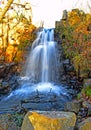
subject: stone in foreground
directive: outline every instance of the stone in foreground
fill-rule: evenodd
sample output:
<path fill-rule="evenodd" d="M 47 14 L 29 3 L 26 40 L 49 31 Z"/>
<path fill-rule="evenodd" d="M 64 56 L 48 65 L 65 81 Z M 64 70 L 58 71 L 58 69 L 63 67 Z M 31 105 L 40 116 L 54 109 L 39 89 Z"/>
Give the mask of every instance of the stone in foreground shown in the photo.
<path fill-rule="evenodd" d="M 78 124 L 78 130 L 91 130 L 91 117 L 89 117 L 83 121 L 82 122 Z"/>
<path fill-rule="evenodd" d="M 29 112 L 26 114 L 24 119 L 23 122 L 21 130 L 74 130 L 74 128 L 76 120 L 76 115 L 72 112 L 68 112 L 52 111 L 40 111 L 38 112 Z"/>

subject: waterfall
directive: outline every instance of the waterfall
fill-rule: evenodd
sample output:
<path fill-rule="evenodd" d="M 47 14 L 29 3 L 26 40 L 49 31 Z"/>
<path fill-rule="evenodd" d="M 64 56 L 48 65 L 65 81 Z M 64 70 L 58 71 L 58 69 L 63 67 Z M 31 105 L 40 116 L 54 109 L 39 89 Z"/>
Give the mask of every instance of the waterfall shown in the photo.
<path fill-rule="evenodd" d="M 67 86 L 57 83 L 56 76 L 57 78 L 56 66 L 58 65 L 56 61 L 57 60 L 56 53 L 57 52 L 59 52 L 56 49 L 56 43 L 54 40 L 54 29 L 43 29 L 43 31 L 39 32 L 38 32 L 36 40 L 33 42 L 30 53 L 27 59 L 26 64 L 26 68 L 24 76 L 19 78 L 18 76 L 18 78 L 19 86 L 15 89 L 8 95 L 4 95 L 6 96 L 0 101 L 0 112 L 19 112 L 19 108 L 23 108 L 21 107 L 31 110 L 36 110 L 49 111 L 54 109 L 55 110 L 63 110 L 64 107 L 66 102 L 71 100 L 72 96 L 72 93 L 74 96 L 74 91 L 70 89 L 69 90 L 68 92 L 67 87 Z M 24 101 L 24 103 L 21 102 Z"/>
<path fill-rule="evenodd" d="M 56 72 L 56 42 L 54 40 L 54 29 L 44 29 L 40 32 L 38 32 L 36 40 L 34 41 L 32 45 L 30 54 L 28 58 L 26 73 L 25 72 L 26 77 L 28 77 L 31 81 L 44 82 L 48 82 L 55 81 L 56 77 L 55 78 Z"/>

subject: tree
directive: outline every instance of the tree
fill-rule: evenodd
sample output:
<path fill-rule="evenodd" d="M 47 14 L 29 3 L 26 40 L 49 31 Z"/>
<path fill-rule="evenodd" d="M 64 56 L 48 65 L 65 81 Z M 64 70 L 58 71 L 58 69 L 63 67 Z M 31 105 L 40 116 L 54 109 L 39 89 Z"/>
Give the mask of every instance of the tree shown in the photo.
<path fill-rule="evenodd" d="M 79 77 L 84 77 L 88 76 L 88 72 L 89 74 L 91 70 L 91 32 L 90 28 L 91 20 L 91 14 L 87 14 L 82 11 L 78 9 L 74 9 L 70 12 L 68 12 L 68 18 L 67 23 L 66 25 L 66 21 L 61 20 L 59 26 L 57 26 L 56 31 L 57 32 L 59 33 L 60 37 L 62 40 L 62 45 L 64 52 L 65 56 L 70 59 L 72 63 L 73 63 L 78 76 L 78 77 L 81 76 Z"/>
<path fill-rule="evenodd" d="M 10 7 L 14 0 L 8 0 L 7 4 L 6 5 L 2 11 L 1 15 L 0 16 L 0 22 L 1 22 L 6 13 Z"/>
<path fill-rule="evenodd" d="M 9 0 L 7 4 L 8 4 L 8 5 L 6 13 L 5 14 L 4 12 L 2 17 L 0 16 L 1 19 L 0 28 L 2 31 L 0 33 L 0 39 L 1 43 L 0 50 L 0 63 L 2 60 L 3 64 L 5 62 L 13 62 L 11 61 L 19 62 L 23 60 L 23 53 L 27 47 L 27 46 L 31 44 L 35 37 L 35 34 L 33 33 L 36 28 L 32 23 L 32 9 L 30 3 L 26 3 L 26 1 L 24 4 L 19 1 L 16 3 L 12 1 L 11 3 L 12 5 L 10 6 L 9 2 L 11 1 Z M 1 9 L 1 16 L 2 14 L 2 13 L 5 9 L 7 5 L 6 5 L 4 9 Z"/>

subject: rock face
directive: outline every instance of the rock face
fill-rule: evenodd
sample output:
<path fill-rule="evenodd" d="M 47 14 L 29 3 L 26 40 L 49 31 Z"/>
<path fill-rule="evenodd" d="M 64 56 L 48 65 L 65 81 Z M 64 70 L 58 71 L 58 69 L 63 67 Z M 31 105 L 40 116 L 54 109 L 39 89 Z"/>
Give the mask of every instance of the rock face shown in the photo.
<path fill-rule="evenodd" d="M 1 95 L 6 94 L 15 89 L 18 85 L 18 83 L 17 78 L 19 74 L 17 72 L 17 67 L 18 69 L 17 65 L 18 67 L 17 63 L 11 62 L 13 63 L 7 63 L 3 65 L 0 65 L 0 94 L 3 94 Z"/>
<path fill-rule="evenodd" d="M 23 122 L 21 130 L 74 130 L 74 128 L 76 120 L 76 115 L 74 113 L 70 112 L 66 112 L 52 111 L 44 111 L 46 112 L 40 111 L 42 112 L 29 112 L 26 114 L 24 119 Z"/>
<path fill-rule="evenodd" d="M 17 63 L 11 62 L 13 63 L 9 63 L 2 65 L 0 65 L 0 79 L 3 78 L 9 77 L 8 76 L 8 75 L 16 72 L 17 68 Z"/>
<path fill-rule="evenodd" d="M 86 119 L 82 122 L 78 124 L 78 130 L 91 130 L 91 117 L 90 117 Z"/>

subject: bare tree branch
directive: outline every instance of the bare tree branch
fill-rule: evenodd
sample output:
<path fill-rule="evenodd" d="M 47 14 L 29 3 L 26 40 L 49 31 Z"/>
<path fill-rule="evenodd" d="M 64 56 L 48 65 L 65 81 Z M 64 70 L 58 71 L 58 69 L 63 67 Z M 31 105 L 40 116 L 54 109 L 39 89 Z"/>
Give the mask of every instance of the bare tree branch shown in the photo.
<path fill-rule="evenodd" d="M 91 13 L 91 7 L 88 2 L 87 0 L 87 4 L 90 10 Z"/>
<path fill-rule="evenodd" d="M 1 22 L 6 13 L 10 7 L 14 0 L 8 0 L 7 4 L 6 5 L 2 11 L 1 15 L 0 16 L 0 22 Z"/>

